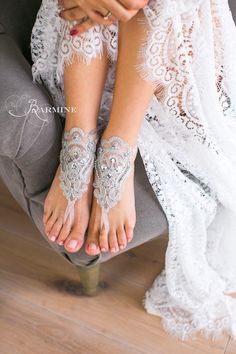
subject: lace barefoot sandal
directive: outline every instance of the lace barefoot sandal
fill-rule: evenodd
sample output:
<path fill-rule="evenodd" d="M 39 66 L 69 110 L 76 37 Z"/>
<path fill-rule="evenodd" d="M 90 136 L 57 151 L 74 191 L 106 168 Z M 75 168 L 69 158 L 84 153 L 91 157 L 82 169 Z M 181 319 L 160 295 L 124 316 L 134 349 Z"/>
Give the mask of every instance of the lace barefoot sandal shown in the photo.
<path fill-rule="evenodd" d="M 94 195 L 98 203 L 102 207 L 101 225 L 101 229 L 104 227 L 107 234 L 110 228 L 108 214 L 110 209 L 115 206 L 121 200 L 124 182 L 131 172 L 134 166 L 134 161 L 137 151 L 137 147 L 134 147 L 123 141 L 120 137 L 113 136 L 108 139 L 102 139 L 97 150 L 97 157 L 95 163 L 95 180 L 93 185 L 94 187 Z"/>
<path fill-rule="evenodd" d="M 75 127 L 69 131 L 63 133 L 62 142 L 62 148 L 60 154 L 60 174 L 59 179 L 61 188 L 65 197 L 67 198 L 68 202 L 64 217 L 64 224 L 69 216 L 71 226 L 74 221 L 74 210 L 75 202 L 88 190 L 88 186 L 93 172 L 96 149 L 98 139 L 97 136 L 97 129 L 86 134 L 81 128 Z"/>

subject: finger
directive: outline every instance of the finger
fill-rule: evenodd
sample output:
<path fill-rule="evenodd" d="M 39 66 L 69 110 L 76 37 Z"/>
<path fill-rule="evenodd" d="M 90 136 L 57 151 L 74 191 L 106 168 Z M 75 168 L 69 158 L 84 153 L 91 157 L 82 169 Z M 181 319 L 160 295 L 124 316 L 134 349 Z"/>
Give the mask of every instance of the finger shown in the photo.
<path fill-rule="evenodd" d="M 91 17 L 95 22 L 95 20 L 94 15 L 95 17 L 96 12 L 100 12 L 100 8 L 98 4 L 97 3 L 95 8 L 93 8 L 87 3 L 82 6 L 79 7 L 75 0 L 62 0 L 63 7 L 66 9 L 61 12 L 63 18 L 70 21 L 77 20 L 78 18 L 77 11 L 82 8 L 86 15 L 91 16 Z M 112 19 L 113 23 L 115 19 L 120 21 L 125 22 L 129 21 L 137 12 L 137 10 L 129 10 L 125 8 L 122 4 L 115 0 L 105 0 L 107 1 L 103 1 L 104 6 L 107 10 L 106 9 L 106 14 L 109 10 L 111 12 L 113 17 Z M 97 17 L 96 21 L 100 21 Z M 99 23 L 101 22 L 96 22 Z"/>
<path fill-rule="evenodd" d="M 107 12 L 110 11 L 114 17 L 116 19 L 120 21 L 125 22 L 129 21 L 137 12 L 137 10 L 130 10 L 126 9 L 123 5 L 115 0 L 107 0 L 103 2 L 104 4 L 104 8 L 106 8 Z M 63 18 L 69 21 L 77 20 L 79 18 L 78 16 L 78 12 L 81 8 L 76 4 L 76 0 L 63 0 L 63 6 L 68 10 L 62 10 L 61 12 L 62 18 Z M 92 17 L 94 19 L 96 12 L 101 12 L 99 11 L 99 7 L 97 4 L 95 9 L 90 9 L 88 3 L 86 3 L 84 7 L 83 5 L 83 10 L 86 14 L 87 15 Z M 96 21 L 99 21 L 98 17 Z M 88 12 L 90 12 L 90 16 L 89 13 Z"/>
<path fill-rule="evenodd" d="M 78 5 L 76 0 L 59 0 L 59 5 L 60 5 L 65 9 L 70 9 L 74 7 L 77 7 Z"/>
<path fill-rule="evenodd" d="M 108 20 L 105 20 L 104 17 L 103 13 L 107 15 L 107 11 L 105 10 L 101 10 L 104 12 L 91 11 L 84 12 L 80 7 L 69 10 L 62 10 L 59 15 L 61 15 L 59 16 L 65 20 L 70 21 L 72 21 L 79 20 L 86 16 L 88 16 L 94 23 L 102 25 L 110 25 L 115 21 L 116 21 L 115 17 L 111 15 Z"/>
<path fill-rule="evenodd" d="M 59 14 L 59 16 L 65 20 L 70 21 L 79 20 L 88 15 L 85 11 L 78 7 L 68 10 L 62 10 Z"/>
<path fill-rule="evenodd" d="M 129 21 L 137 12 L 137 10 L 129 10 L 124 7 L 121 3 L 115 0 L 107 0 L 103 2 L 104 6 L 104 8 L 105 6 L 108 12 L 109 10 L 112 14 L 118 21 L 125 22 Z"/>
<path fill-rule="evenodd" d="M 93 11 L 89 12 L 89 16 L 92 21 L 98 24 L 103 25 L 109 26 L 109 25 L 118 20 L 112 15 L 110 15 L 108 19 L 104 19 L 104 16 L 106 16 L 108 12 L 108 11 L 104 9 L 100 9 L 97 11 Z"/>
<path fill-rule="evenodd" d="M 86 21 L 73 27 L 70 32 L 71 35 L 74 36 L 79 35 L 88 31 L 88 30 L 96 25 L 91 19 L 90 19 Z"/>
<path fill-rule="evenodd" d="M 119 0 L 119 1 L 123 6 L 129 10 L 138 10 L 143 8 L 148 4 L 149 0 Z"/>

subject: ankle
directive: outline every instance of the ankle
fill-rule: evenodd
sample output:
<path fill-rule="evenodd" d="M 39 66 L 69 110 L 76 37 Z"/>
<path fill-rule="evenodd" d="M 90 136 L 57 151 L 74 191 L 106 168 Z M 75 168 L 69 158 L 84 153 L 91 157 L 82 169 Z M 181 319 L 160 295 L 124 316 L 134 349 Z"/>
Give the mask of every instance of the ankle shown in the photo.
<path fill-rule="evenodd" d="M 120 128 L 115 129 L 108 126 L 105 130 L 102 136 L 102 139 L 106 139 L 107 140 L 112 137 L 118 137 L 128 144 L 134 148 L 137 146 L 137 142 L 138 138 L 137 134 L 132 134 L 128 131 Z"/>
<path fill-rule="evenodd" d="M 70 131 L 72 128 L 77 127 L 83 130 L 85 134 L 86 133 L 90 133 L 91 131 L 95 131 L 97 126 L 97 122 L 96 119 L 92 119 L 84 118 L 80 116 L 77 115 L 79 114 L 69 114 L 66 116 L 65 127 L 64 131 Z"/>

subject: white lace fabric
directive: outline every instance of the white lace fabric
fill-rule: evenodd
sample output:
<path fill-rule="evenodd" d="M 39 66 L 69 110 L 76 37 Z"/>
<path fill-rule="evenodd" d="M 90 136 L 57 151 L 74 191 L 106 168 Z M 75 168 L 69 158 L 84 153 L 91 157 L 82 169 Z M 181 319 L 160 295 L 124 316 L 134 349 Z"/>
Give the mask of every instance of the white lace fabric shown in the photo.
<path fill-rule="evenodd" d="M 138 145 L 150 183 L 167 217 L 169 230 L 169 239 L 165 263 L 165 269 L 155 280 L 152 287 L 145 294 L 144 305 L 147 312 L 161 317 L 165 330 L 182 339 L 192 337 L 199 331 L 214 338 L 223 333 L 227 333 L 236 339 L 236 300 L 227 295 L 236 291 L 236 117 L 235 109 L 236 99 L 236 31 L 227 0 L 151 0 L 143 9 L 149 30 L 146 42 L 140 48 L 140 64 L 137 69 L 145 80 L 156 81 L 157 89 L 144 118 L 140 132 Z M 59 18 L 56 0 L 43 0 L 32 34 L 33 74 L 35 80 L 44 82 L 54 98 L 55 104 L 64 105 L 63 67 L 76 57 L 89 63 L 92 58 L 103 54 L 105 49 L 111 60 L 111 65 L 104 92 L 99 117 L 101 121 L 107 121 L 113 93 L 117 47 L 118 23 L 107 28 L 98 26 L 82 36 L 72 38 L 69 34 L 70 25 Z"/>

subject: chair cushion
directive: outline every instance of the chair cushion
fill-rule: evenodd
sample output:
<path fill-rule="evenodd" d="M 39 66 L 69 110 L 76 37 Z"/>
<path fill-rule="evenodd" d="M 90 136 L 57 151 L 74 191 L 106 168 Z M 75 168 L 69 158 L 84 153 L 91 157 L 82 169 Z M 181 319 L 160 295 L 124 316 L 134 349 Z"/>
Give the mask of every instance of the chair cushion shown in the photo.
<path fill-rule="evenodd" d="M 5 33 L 5 31 L 4 27 L 0 22 L 0 34 Z"/>
<path fill-rule="evenodd" d="M 229 0 L 229 5 L 231 9 L 235 22 L 236 22 L 236 4 L 235 0 Z"/>
<path fill-rule="evenodd" d="M 0 90 L 0 155 L 19 161 L 20 159 L 23 163 L 23 156 L 30 151 L 38 148 L 37 146 L 39 139 L 42 135 L 46 137 L 53 129 L 57 130 L 55 126 L 59 117 L 52 113 L 41 113 L 35 114 L 31 102 L 35 102 L 39 109 L 52 104 L 52 100 L 46 90 L 43 86 L 32 82 L 32 78 L 31 67 L 22 54 L 12 38 L 3 33 L 0 37 L 0 82 L 4 82 L 4 90 Z M 47 148 L 50 149 L 53 143 L 49 138 Z M 37 154 L 43 153 L 43 148 Z"/>

